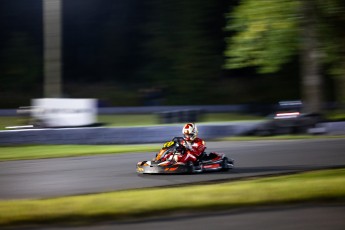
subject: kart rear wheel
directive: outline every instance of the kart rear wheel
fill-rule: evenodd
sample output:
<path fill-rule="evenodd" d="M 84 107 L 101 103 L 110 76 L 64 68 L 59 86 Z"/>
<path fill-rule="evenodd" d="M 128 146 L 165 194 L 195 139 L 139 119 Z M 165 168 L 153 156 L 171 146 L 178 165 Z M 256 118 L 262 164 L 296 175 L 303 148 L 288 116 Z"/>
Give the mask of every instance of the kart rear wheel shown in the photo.
<path fill-rule="evenodd" d="M 188 173 L 193 173 L 194 171 L 194 165 L 192 161 L 188 161 L 190 162 L 186 162 L 188 163 L 186 164 L 188 168 Z"/>
<path fill-rule="evenodd" d="M 228 171 L 230 169 L 228 163 L 229 165 L 229 161 L 227 157 L 224 157 L 221 164 L 222 168 L 221 170 L 224 171 Z"/>

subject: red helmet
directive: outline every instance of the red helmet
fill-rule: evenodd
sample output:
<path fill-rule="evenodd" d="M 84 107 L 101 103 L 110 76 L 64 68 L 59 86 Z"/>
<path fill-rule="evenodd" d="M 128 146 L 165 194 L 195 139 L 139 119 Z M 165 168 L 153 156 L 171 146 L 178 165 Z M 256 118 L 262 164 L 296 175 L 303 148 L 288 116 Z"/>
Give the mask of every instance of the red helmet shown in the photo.
<path fill-rule="evenodd" d="M 186 141 L 193 141 L 196 137 L 197 139 L 198 131 L 198 130 L 195 124 L 193 123 L 189 123 L 185 124 L 185 125 L 182 130 L 182 133 Z"/>

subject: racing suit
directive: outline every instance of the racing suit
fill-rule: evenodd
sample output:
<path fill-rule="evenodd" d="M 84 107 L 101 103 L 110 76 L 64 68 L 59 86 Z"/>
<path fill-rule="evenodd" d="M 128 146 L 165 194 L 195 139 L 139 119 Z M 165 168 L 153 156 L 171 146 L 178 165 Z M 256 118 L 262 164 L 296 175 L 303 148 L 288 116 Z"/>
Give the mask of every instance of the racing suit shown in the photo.
<path fill-rule="evenodd" d="M 206 148 L 205 143 L 202 139 L 198 138 L 195 138 L 194 141 L 190 142 L 184 140 L 182 144 L 186 148 L 186 152 L 184 153 L 179 161 L 185 163 L 189 161 L 191 161 L 194 163 L 198 161 L 198 160 L 202 155 Z"/>

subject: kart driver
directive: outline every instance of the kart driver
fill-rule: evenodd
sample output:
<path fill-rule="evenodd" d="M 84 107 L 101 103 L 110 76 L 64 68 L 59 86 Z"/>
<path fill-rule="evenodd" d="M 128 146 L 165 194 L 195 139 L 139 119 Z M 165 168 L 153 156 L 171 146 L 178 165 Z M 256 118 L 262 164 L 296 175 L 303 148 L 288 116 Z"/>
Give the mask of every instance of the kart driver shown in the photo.
<path fill-rule="evenodd" d="M 183 137 L 184 139 L 182 143 L 182 145 L 186 148 L 186 152 L 185 152 L 180 160 L 180 161 L 184 163 L 189 161 L 193 162 L 196 168 L 194 169 L 200 169 L 200 164 L 199 160 L 206 148 L 205 143 L 202 139 L 198 138 L 198 131 L 197 126 L 193 123 L 188 123 L 186 124 L 185 124 L 182 130 Z"/>

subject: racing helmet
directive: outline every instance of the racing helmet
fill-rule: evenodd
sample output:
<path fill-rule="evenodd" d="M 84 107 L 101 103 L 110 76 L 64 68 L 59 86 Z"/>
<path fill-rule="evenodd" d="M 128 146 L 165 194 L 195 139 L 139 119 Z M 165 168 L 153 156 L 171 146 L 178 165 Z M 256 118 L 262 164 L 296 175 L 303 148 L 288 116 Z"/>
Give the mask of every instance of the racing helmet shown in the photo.
<path fill-rule="evenodd" d="M 196 137 L 197 139 L 198 131 L 197 126 L 193 123 L 189 123 L 185 124 L 182 130 L 182 133 L 186 141 L 191 141 L 195 140 Z"/>

